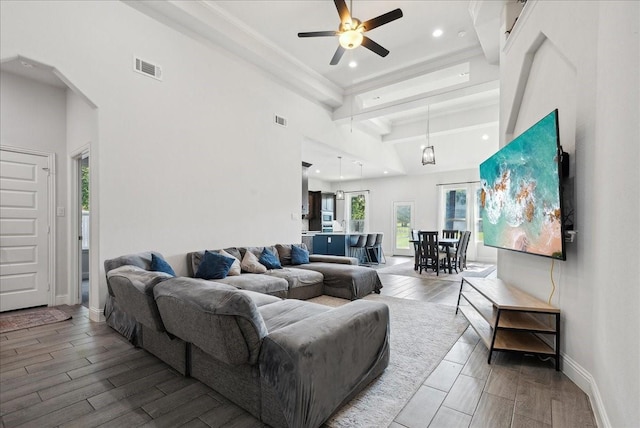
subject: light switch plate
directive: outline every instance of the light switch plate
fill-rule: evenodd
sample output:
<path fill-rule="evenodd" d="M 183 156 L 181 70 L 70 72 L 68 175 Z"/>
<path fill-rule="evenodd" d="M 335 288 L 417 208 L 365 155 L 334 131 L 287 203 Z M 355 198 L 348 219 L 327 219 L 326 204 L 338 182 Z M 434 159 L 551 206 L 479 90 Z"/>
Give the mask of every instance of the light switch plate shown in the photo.
<path fill-rule="evenodd" d="M 63 207 L 57 207 L 56 210 L 56 215 L 59 217 L 64 217 L 65 215 L 65 208 Z"/>

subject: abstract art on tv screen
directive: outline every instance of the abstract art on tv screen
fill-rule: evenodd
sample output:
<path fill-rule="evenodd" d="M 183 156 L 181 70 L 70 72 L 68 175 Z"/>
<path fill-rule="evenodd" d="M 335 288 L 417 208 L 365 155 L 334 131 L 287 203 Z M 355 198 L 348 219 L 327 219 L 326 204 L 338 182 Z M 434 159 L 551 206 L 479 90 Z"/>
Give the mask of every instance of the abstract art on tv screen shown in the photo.
<path fill-rule="evenodd" d="M 555 110 L 528 129 L 485 161 L 480 166 L 480 178 L 482 187 L 481 198 L 484 243 L 489 246 L 565 260 L 562 218 L 562 192 L 560 180 L 560 158 L 562 151 L 559 143 L 558 130 L 558 111 Z"/>

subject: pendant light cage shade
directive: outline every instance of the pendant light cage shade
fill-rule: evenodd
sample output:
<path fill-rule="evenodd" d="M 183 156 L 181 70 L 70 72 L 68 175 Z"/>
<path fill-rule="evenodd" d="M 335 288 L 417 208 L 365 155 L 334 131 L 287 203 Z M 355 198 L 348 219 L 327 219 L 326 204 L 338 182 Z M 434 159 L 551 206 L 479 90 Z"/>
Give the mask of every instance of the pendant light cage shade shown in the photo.
<path fill-rule="evenodd" d="M 335 195 L 337 200 L 343 200 L 345 199 L 345 195 L 343 190 L 336 190 Z M 339 162 L 339 178 L 341 181 L 342 177 L 341 166 L 341 161 L 342 157 L 340 156 L 338 156 Z"/>
<path fill-rule="evenodd" d="M 423 149 L 422 156 L 422 165 L 434 164 L 435 166 L 435 156 L 434 147 L 432 146 L 428 146 Z"/>
<path fill-rule="evenodd" d="M 423 148 L 422 153 L 422 166 L 430 164 L 435 165 L 435 153 L 433 145 L 429 145 L 430 141 L 430 130 L 429 126 L 430 118 L 430 109 L 427 105 L 427 124 L 426 135 L 427 145 Z"/>

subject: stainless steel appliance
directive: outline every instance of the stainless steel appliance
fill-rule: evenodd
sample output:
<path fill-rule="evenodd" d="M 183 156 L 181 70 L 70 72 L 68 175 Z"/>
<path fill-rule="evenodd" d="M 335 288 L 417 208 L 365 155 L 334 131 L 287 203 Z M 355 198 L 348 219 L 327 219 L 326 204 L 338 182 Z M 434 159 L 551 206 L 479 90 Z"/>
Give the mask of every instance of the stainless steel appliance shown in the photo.
<path fill-rule="evenodd" d="M 333 212 L 331 211 L 322 211 L 321 216 L 322 221 L 321 226 L 321 230 L 325 233 L 329 233 L 333 232 Z"/>

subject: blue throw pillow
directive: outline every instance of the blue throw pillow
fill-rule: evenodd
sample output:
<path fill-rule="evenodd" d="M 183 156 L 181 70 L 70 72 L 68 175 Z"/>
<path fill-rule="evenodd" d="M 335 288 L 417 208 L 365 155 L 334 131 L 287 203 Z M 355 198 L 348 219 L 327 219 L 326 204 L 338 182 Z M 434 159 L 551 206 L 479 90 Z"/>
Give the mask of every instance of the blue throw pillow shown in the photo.
<path fill-rule="evenodd" d="M 291 263 L 295 265 L 310 264 L 309 257 L 309 251 L 297 246 L 293 245 L 291 248 Z"/>
<path fill-rule="evenodd" d="M 166 260 L 153 254 L 152 253 L 152 258 L 150 268 L 153 271 L 163 272 L 171 275 L 175 277 L 176 276 L 175 272 Z"/>
<path fill-rule="evenodd" d="M 283 269 L 278 259 L 275 254 L 270 251 L 266 248 L 264 248 L 258 261 L 268 269 Z"/>
<path fill-rule="evenodd" d="M 205 251 L 204 255 L 194 277 L 208 280 L 215 279 L 222 279 L 226 277 L 235 259 L 213 252 Z"/>

